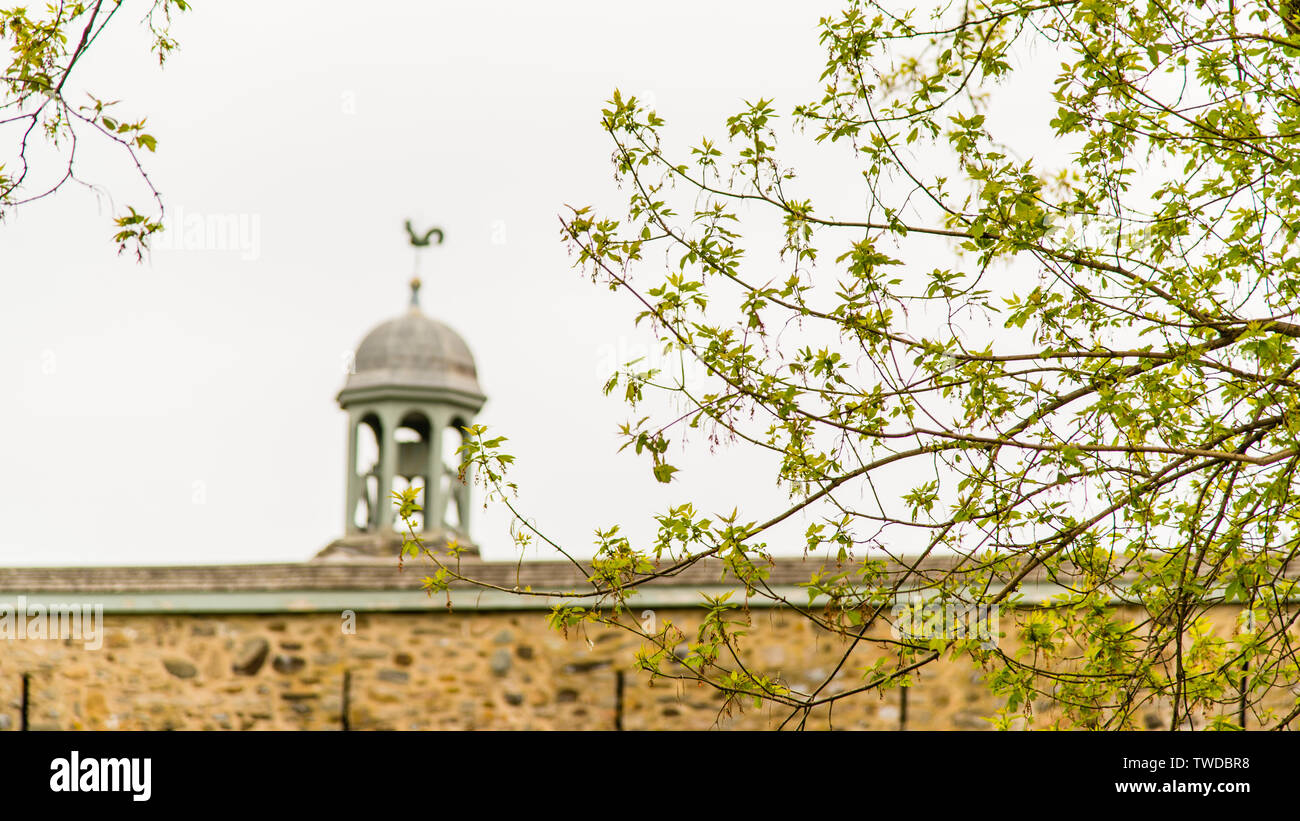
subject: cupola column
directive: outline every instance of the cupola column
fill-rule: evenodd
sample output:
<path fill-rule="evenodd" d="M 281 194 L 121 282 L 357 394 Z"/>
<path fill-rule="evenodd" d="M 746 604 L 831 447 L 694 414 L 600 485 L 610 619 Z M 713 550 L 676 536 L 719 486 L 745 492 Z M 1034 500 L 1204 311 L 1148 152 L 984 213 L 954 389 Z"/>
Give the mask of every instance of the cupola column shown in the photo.
<path fill-rule="evenodd" d="M 424 502 L 424 531 L 433 532 L 441 529 L 446 517 L 441 513 L 445 508 L 445 503 L 442 478 L 443 470 L 442 450 L 444 418 L 445 414 L 435 409 L 430 414 L 429 444 L 424 471 L 426 484 Z"/>
<path fill-rule="evenodd" d="M 453 472 L 453 481 L 452 486 L 457 503 L 457 508 L 459 520 L 459 528 L 466 533 L 470 532 L 471 509 L 470 498 L 473 481 L 472 474 L 472 468 L 469 464 L 465 466 L 463 482 L 457 484 L 456 477 L 459 472 L 459 460 L 450 466 Z M 462 439 L 466 436 L 462 430 Z"/>
<path fill-rule="evenodd" d="M 358 474 L 357 454 L 358 448 L 358 430 L 361 423 L 361 415 L 355 411 L 348 411 L 348 446 L 346 462 L 347 466 L 347 477 L 344 533 L 348 533 L 357 529 L 355 520 L 357 509 L 361 499 L 364 480 Z"/>
<path fill-rule="evenodd" d="M 375 502 L 378 508 L 377 526 L 382 530 L 393 530 L 396 515 L 395 502 L 392 496 L 397 465 L 398 445 L 396 438 L 396 430 L 400 421 L 396 411 L 386 407 L 379 414 L 381 425 L 378 489 Z"/>

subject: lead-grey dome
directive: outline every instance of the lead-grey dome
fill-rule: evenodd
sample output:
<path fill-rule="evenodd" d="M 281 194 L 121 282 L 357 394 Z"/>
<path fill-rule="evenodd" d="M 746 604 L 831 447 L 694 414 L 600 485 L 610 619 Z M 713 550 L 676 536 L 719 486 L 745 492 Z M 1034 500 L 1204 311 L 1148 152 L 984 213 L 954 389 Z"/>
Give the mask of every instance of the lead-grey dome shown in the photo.
<path fill-rule="evenodd" d="M 445 399 L 480 407 L 485 400 L 477 380 L 474 359 L 465 341 L 449 326 L 424 314 L 414 305 L 405 315 L 383 322 L 368 333 L 356 349 L 353 368 L 338 399 L 345 407 L 356 400 L 381 398 L 385 396 L 426 399 Z"/>

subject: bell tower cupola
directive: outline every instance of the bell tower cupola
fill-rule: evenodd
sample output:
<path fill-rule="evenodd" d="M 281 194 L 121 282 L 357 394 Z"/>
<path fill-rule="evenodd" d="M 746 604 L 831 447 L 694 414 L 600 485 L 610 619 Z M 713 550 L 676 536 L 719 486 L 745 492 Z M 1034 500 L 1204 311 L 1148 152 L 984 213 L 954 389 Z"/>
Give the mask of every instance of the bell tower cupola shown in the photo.
<path fill-rule="evenodd" d="M 348 417 L 348 434 L 344 536 L 320 553 L 321 558 L 398 555 L 403 527 L 391 494 L 410 487 L 423 487 L 417 533 L 431 546 L 453 540 L 470 548 L 470 478 L 459 474 L 461 436 L 485 402 L 472 355 L 466 343 L 450 326 L 425 314 L 420 305 L 421 282 L 417 275 L 410 283 L 410 302 L 406 312 L 373 328 L 357 346 L 346 382 L 336 399 Z M 442 242 L 442 232 L 435 228 L 420 238 L 406 223 L 417 256 L 434 234 Z"/>

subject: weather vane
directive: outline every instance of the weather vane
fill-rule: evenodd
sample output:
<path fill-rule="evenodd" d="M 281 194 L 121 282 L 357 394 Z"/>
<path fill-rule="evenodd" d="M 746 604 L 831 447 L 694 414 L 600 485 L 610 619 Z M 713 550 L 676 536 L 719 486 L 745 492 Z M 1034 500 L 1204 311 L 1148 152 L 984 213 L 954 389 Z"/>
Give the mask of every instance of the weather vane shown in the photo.
<path fill-rule="evenodd" d="M 413 277 L 411 281 L 411 308 L 418 308 L 418 293 L 421 283 L 419 276 L 420 251 L 434 244 L 442 245 L 445 235 L 440 227 L 432 227 L 421 236 L 414 229 L 409 218 L 405 223 L 405 227 L 408 234 L 410 243 L 414 250 Z M 436 234 L 436 244 L 431 241 Z"/>

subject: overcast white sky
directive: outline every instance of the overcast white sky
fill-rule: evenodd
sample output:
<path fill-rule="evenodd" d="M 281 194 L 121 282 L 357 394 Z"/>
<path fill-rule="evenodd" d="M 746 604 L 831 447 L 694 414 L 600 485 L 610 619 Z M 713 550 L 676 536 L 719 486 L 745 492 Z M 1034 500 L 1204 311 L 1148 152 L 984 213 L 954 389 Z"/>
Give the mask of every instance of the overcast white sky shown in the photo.
<path fill-rule="evenodd" d="M 669 452 L 680 481 L 658 486 L 644 461 L 616 452 L 627 407 L 600 390 L 614 366 L 652 351 L 650 334 L 632 324 L 638 305 L 580 276 L 560 239 L 558 216 L 568 205 L 594 204 L 617 216 L 627 201 L 615 185 L 599 112 L 615 88 L 649 101 L 668 122 L 667 137 L 683 150 L 703 136 L 725 137 L 725 119 L 755 98 L 769 98 L 784 119 L 795 105 L 821 97 L 824 61 L 816 25 L 838 2 L 491 3 L 388 2 L 380 6 L 202 1 L 173 27 L 181 47 L 160 71 L 139 18 L 148 4 L 126 7 L 73 75 L 83 89 L 119 103 L 123 120 L 146 116 L 159 147 L 146 166 L 176 222 L 144 264 L 114 254 L 110 214 L 149 201 L 126 156 L 83 141 L 79 174 L 96 189 L 71 185 L 55 196 L 23 207 L 0 226 L 0 564 L 129 564 L 279 561 L 309 558 L 343 531 L 346 422 L 335 401 L 351 350 L 370 328 L 404 310 L 413 260 L 402 222 L 443 226 L 447 241 L 422 259 L 424 310 L 455 327 L 474 351 L 488 403 L 478 420 L 510 439 L 522 509 L 573 551 L 590 550 L 592 529 L 620 523 L 635 536 L 653 533 L 653 513 L 691 499 L 712 513 L 741 508 L 742 520 L 766 520 L 785 502 L 771 461 L 748 450 L 693 446 Z M 783 150 L 821 214 L 860 219 L 865 197 L 857 167 L 843 165 L 844 148 L 792 137 Z M 1051 73 L 1026 70 L 988 113 L 1017 137 L 1057 155 L 1041 112 Z M 477 511 L 473 535 L 489 559 L 514 557 L 506 510 Z M 922 271 L 944 263 L 949 249 L 929 241 L 907 250 L 908 265 Z M 233 248 L 188 228 L 214 219 L 242 227 Z M 773 548 L 798 550 L 803 525 L 792 522 L 791 543 Z M 59 171 L 51 156 L 33 153 L 47 175 Z"/>
<path fill-rule="evenodd" d="M 18 211 L 0 232 L 0 564 L 243 562 L 306 559 L 342 532 L 345 421 L 335 402 L 347 353 L 373 325 L 402 311 L 413 262 L 401 223 L 444 226 L 448 241 L 425 257 L 425 310 L 456 327 L 473 348 L 489 403 L 479 419 L 512 439 L 524 507 L 566 543 L 587 546 L 593 527 L 649 519 L 649 513 L 692 496 L 691 485 L 658 487 L 642 463 L 617 451 L 616 426 L 628 413 L 599 389 L 615 361 L 642 354 L 647 337 L 632 327 L 635 306 L 572 270 L 556 222 L 565 203 L 619 203 L 598 112 L 615 87 L 650 99 L 684 142 L 715 134 L 745 98 L 776 97 L 781 112 L 818 94 L 823 61 L 815 24 L 836 2 L 663 2 L 652 5 L 602 2 L 388 3 L 377 6 L 200 1 L 174 28 L 182 48 L 159 71 L 129 6 L 79 69 L 81 85 L 100 96 L 121 98 L 123 115 L 147 117 L 160 146 L 146 166 L 173 214 L 238 217 L 248 229 L 239 248 L 222 251 L 177 235 L 143 264 L 114 255 L 107 205 L 146 201 L 120 155 L 86 150 L 81 176 L 102 187 L 101 196 L 77 186 Z M 780 499 L 762 465 L 737 453 L 700 454 L 674 461 L 722 507 Z M 489 558 L 513 556 L 503 511 L 479 512 L 475 535 Z"/>

